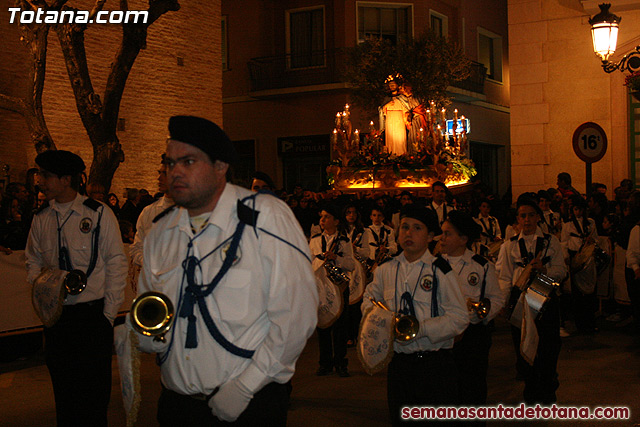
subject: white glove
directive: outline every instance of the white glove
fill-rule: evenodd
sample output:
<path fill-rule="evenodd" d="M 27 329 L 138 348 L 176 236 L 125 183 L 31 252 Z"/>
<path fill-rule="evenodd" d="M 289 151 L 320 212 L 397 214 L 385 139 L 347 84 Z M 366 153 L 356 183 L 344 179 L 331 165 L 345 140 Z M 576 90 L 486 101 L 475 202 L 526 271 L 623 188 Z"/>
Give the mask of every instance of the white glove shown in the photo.
<path fill-rule="evenodd" d="M 209 400 L 208 404 L 212 411 L 213 415 L 223 421 L 231 422 L 236 421 L 239 416 L 244 412 L 253 397 L 253 393 L 237 378 L 234 379 L 222 385 L 216 394 Z"/>

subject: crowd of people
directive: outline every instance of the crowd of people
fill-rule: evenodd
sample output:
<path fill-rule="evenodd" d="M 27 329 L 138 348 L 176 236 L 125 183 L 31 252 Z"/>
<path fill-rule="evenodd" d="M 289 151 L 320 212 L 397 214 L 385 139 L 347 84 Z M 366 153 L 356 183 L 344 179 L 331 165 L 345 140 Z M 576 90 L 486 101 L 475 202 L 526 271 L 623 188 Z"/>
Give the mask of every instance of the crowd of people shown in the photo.
<path fill-rule="evenodd" d="M 249 189 L 234 185 L 227 178 L 237 156 L 226 134 L 211 121 L 191 116 L 171 117 L 166 153 L 159 155 L 158 194 L 129 189 L 122 207 L 116 196 L 98 185 L 83 186 L 84 161 L 69 151 L 44 152 L 36 157 L 37 169 L 27 184 L 11 183 L 5 190 L 1 203 L 0 249 L 6 252 L 25 249 L 29 282 L 41 287 L 44 269 L 52 268 L 84 275 L 84 291 L 64 297 L 59 318 L 44 331 L 46 360 L 53 384 L 58 425 L 107 425 L 106 410 L 109 403 L 114 321 L 123 297 L 128 267 L 123 244 L 130 243 L 129 260 L 141 270 L 137 293 L 160 292 L 173 302 L 176 318 L 165 339 L 138 332 L 129 316 L 122 327 L 137 335 L 140 350 L 157 354 L 161 369 L 162 391 L 157 414 L 160 425 L 285 425 L 294 364 L 315 329 L 319 347 L 318 376 L 349 377 L 347 346 L 365 345 L 359 331 L 376 310 L 389 310 L 411 326 L 396 335 L 390 349 L 387 371 L 387 392 L 391 424 L 400 425 L 403 406 L 486 405 L 488 364 L 494 318 L 503 316 L 511 321 L 518 378 L 525 380 L 524 402 L 552 404 L 559 384 L 556 366 L 563 335 L 596 333 L 597 279 L 614 267 L 615 246 L 626 249 L 626 277 L 631 305 L 621 305 L 610 296 L 601 306 L 612 316 L 630 317 L 640 332 L 640 193 L 625 179 L 609 201 L 605 185 L 593 184 L 585 198 L 572 185 L 569 173 L 558 174 L 557 187 L 520 195 L 512 206 L 510 197 L 499 198 L 477 184 L 472 191 L 453 195 L 443 182 L 436 182 L 427 190 L 392 193 L 370 191 L 348 194 L 337 191 L 313 192 L 296 186 L 290 194 L 276 190 L 272 178 L 256 171 Z M 526 297 L 532 285 L 548 291 L 534 314 Z M 329 323 L 319 325 L 318 307 L 324 304 L 341 306 Z M 80 411 L 74 402 L 85 401 Z M 325 293 L 321 286 L 336 287 Z"/>

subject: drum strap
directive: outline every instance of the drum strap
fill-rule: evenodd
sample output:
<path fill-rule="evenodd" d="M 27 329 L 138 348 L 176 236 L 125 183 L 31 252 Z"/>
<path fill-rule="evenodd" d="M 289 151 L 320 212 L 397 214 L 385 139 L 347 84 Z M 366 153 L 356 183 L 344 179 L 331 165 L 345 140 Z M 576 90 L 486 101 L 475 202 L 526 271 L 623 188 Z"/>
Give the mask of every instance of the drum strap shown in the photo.
<path fill-rule="evenodd" d="M 586 225 L 585 223 L 584 230 L 583 228 L 577 220 L 576 218 L 573 218 L 572 221 L 579 235 L 577 236 L 573 233 L 571 233 L 572 236 L 582 238 L 586 238 L 589 232 L 589 228 L 588 221 Z"/>
<path fill-rule="evenodd" d="M 545 241 L 547 241 L 549 237 L 549 234 L 544 237 L 538 237 L 536 241 L 535 254 L 528 253 L 524 239 L 519 239 L 518 242 L 520 252 L 523 265 L 520 265 L 523 267 L 530 263 L 544 248 L 545 249 L 545 255 L 549 247 L 548 243 L 545 248 Z M 544 257 L 541 262 L 544 264 L 548 262 L 548 258 Z"/>
<path fill-rule="evenodd" d="M 495 237 L 494 222 L 491 217 L 488 219 L 489 225 L 486 224 L 484 218 L 481 217 L 479 218 L 482 224 L 482 226 L 484 230 L 482 234 L 492 239 Z"/>

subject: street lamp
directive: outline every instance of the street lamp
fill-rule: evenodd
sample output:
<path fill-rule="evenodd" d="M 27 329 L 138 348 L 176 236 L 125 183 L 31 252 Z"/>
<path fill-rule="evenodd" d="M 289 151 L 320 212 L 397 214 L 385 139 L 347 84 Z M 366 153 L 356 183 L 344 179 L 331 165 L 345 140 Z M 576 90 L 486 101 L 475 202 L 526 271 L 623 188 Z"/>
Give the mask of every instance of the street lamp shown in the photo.
<path fill-rule="evenodd" d="M 616 70 L 634 72 L 640 69 L 640 46 L 636 46 L 635 50 L 628 53 L 617 63 L 610 62 L 608 59 L 615 51 L 617 42 L 618 26 L 622 18 L 609 12 L 610 4 L 604 3 L 599 5 L 601 12 L 589 19 L 592 35 L 594 52 L 602 61 L 602 66 L 605 72 L 610 73 Z"/>

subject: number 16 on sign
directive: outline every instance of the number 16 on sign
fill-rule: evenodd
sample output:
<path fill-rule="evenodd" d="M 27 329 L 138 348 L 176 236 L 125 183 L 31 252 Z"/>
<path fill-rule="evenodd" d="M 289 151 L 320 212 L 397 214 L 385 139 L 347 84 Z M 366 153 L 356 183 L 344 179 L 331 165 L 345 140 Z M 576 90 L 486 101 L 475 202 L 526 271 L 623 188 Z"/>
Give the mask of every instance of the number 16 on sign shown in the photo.
<path fill-rule="evenodd" d="M 574 152 L 578 157 L 586 163 L 586 184 L 587 194 L 590 190 L 592 179 L 592 172 L 591 165 L 601 159 L 606 152 L 607 146 L 607 137 L 605 132 L 602 127 L 595 123 L 591 122 L 586 122 L 579 126 L 574 132 L 572 140 Z"/>

